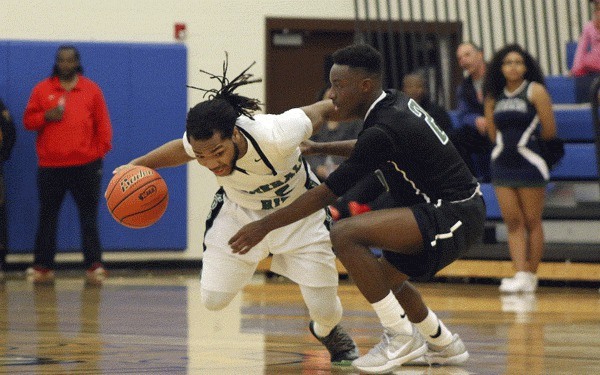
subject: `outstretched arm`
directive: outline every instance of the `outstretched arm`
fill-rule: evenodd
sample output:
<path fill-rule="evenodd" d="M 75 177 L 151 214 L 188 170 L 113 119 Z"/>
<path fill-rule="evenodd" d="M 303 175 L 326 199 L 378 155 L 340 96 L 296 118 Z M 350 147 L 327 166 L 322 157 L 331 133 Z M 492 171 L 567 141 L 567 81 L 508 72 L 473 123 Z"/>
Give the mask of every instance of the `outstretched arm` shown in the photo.
<path fill-rule="evenodd" d="M 127 165 L 119 167 L 112 173 L 114 173 L 122 168 L 133 165 L 139 165 L 148 167 L 153 169 L 157 169 L 182 165 L 194 159 L 187 154 L 184 148 L 182 139 L 180 138 L 168 142 L 144 155 L 130 161 Z"/>
<path fill-rule="evenodd" d="M 337 196 L 328 188 L 326 184 L 322 184 L 306 192 L 288 206 L 274 212 L 259 220 L 246 225 L 239 230 L 229 241 L 234 253 L 244 254 L 257 244 L 271 231 L 302 219 L 319 210 L 335 202 Z"/>
<path fill-rule="evenodd" d="M 327 142 L 316 142 L 309 140 L 303 142 L 300 146 L 303 155 L 334 155 L 338 156 L 349 157 L 353 150 L 356 143 L 356 139 L 352 139 L 354 140 L 350 140 Z"/>
<path fill-rule="evenodd" d="M 330 99 L 325 99 L 307 106 L 299 108 L 304 111 L 307 116 L 311 121 L 313 126 L 313 130 L 312 134 L 316 134 L 324 123 L 329 120 L 337 120 L 337 110 Z"/>

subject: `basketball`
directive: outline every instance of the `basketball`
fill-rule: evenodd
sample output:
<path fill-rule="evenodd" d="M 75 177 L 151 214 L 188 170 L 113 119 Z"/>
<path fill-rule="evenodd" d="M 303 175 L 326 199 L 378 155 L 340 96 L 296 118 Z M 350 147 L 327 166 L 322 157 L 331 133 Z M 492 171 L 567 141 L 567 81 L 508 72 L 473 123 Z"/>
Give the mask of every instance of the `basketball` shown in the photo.
<path fill-rule="evenodd" d="M 132 228 L 144 228 L 152 225 L 160 219 L 166 210 L 168 202 L 168 189 L 166 183 L 162 177 L 153 169 L 141 166 L 134 166 L 134 167 L 120 171 L 112 177 L 107 188 L 105 195 L 109 211 L 116 221 L 125 226 Z"/>

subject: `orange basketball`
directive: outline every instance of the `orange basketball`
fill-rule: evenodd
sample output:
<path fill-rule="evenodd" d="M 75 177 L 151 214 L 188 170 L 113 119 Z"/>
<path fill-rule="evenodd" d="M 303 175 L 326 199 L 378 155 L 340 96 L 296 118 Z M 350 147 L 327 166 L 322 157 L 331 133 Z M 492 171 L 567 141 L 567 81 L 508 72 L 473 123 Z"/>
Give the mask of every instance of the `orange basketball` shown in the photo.
<path fill-rule="evenodd" d="M 132 228 L 145 228 L 157 222 L 162 216 L 167 208 L 168 200 L 168 189 L 166 183 L 162 177 L 153 169 L 141 166 L 135 166 L 129 169 L 123 170 L 114 175 L 109 184 L 105 193 L 107 204 L 109 211 L 115 220 L 125 226 Z"/>

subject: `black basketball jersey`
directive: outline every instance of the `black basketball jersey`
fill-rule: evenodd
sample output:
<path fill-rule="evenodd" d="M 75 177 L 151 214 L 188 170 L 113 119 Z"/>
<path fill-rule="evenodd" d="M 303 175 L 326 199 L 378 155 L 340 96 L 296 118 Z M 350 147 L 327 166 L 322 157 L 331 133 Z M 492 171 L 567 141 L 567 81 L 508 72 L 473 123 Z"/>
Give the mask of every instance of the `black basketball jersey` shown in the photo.
<path fill-rule="evenodd" d="M 453 201 L 465 199 L 471 196 L 477 186 L 477 182 L 446 134 L 436 125 L 433 119 L 414 100 L 395 90 L 385 90 L 385 97 L 377 102 L 371 109 L 364 122 L 364 128 L 358 137 L 353 154 L 333 172 L 325 183 L 336 195 L 341 196 L 365 176 L 379 169 L 383 172 L 389 186 L 391 195 L 399 205 L 407 205 L 426 202 L 434 203 L 439 199 Z"/>

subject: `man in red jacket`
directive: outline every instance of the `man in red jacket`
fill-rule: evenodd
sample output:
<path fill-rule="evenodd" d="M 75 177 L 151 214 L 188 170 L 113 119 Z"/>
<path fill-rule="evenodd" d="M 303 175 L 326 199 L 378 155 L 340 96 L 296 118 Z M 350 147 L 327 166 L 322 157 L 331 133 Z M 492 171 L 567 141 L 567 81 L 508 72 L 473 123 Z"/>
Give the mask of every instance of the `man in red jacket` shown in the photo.
<path fill-rule="evenodd" d="M 48 282 L 54 279 L 54 261 L 56 250 L 56 235 L 59 210 L 66 193 L 70 191 L 78 207 L 82 232 L 82 245 L 88 281 L 99 284 L 106 276 L 106 271 L 102 265 L 102 252 L 99 236 L 97 222 L 103 159 L 111 148 L 112 130 L 108 110 L 101 90 L 97 84 L 82 75 L 83 71 L 78 50 L 73 46 L 65 45 L 58 48 L 52 75 L 35 86 L 25 110 L 23 121 L 26 129 L 37 132 L 36 147 L 38 162 L 38 184 L 40 207 L 40 214 L 34 253 L 34 265 L 27 270 L 28 277 L 34 282 Z"/>

